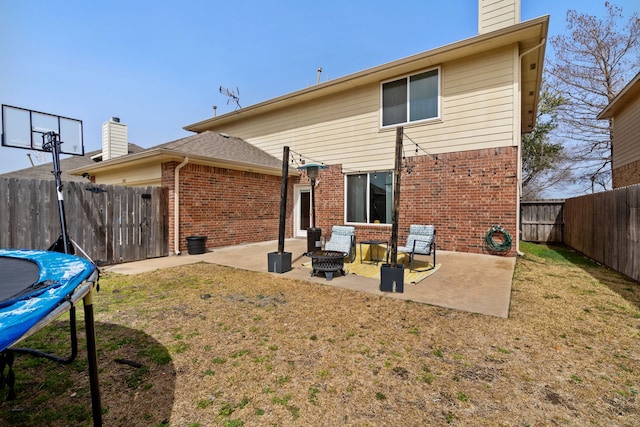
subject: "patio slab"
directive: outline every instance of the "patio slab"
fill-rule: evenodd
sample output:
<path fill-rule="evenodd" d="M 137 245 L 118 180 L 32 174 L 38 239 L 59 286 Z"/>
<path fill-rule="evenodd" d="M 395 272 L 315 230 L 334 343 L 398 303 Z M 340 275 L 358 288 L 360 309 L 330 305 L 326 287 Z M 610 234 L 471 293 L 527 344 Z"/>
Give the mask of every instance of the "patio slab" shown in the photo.
<path fill-rule="evenodd" d="M 506 318 L 509 312 L 512 279 L 516 261 L 515 257 L 505 257 L 444 251 L 437 251 L 437 262 L 442 265 L 438 271 L 416 284 L 405 284 L 403 293 L 380 292 L 379 287 L 379 280 L 362 277 L 353 274 L 342 277 L 338 272 L 330 282 L 321 276 L 310 277 L 311 269 L 302 265 L 310 259 L 304 256 L 307 244 L 306 239 L 286 239 L 284 251 L 292 253 L 292 270 L 281 275 L 285 277 L 389 297 L 464 311 Z M 188 255 L 186 252 L 178 256 L 172 256 L 114 265 L 102 268 L 103 270 L 123 274 L 134 274 L 152 271 L 159 269 L 201 262 L 215 263 L 247 270 L 268 272 L 267 254 L 277 251 L 278 241 L 269 241 L 235 246 L 216 248 L 201 255 Z"/>

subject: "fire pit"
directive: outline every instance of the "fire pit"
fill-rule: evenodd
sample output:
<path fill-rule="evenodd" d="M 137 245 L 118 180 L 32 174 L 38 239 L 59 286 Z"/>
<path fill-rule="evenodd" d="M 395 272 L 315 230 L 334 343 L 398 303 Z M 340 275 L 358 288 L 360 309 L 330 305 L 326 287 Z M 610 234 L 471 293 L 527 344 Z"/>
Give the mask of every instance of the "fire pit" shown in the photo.
<path fill-rule="evenodd" d="M 332 280 L 334 273 L 339 271 L 342 275 L 345 275 L 343 268 L 344 264 L 344 259 L 348 254 L 340 251 L 321 250 L 308 253 L 304 254 L 312 259 L 312 269 L 311 276 L 314 276 L 318 272 L 324 272 L 327 280 Z"/>

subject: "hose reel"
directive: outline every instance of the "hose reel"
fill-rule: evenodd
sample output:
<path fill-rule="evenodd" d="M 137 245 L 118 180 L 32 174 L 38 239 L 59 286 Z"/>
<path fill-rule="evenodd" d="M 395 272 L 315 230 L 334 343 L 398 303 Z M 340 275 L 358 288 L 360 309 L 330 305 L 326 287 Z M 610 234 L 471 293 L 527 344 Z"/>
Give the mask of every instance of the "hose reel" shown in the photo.
<path fill-rule="evenodd" d="M 487 248 L 490 252 L 497 253 L 506 253 L 511 249 L 512 245 L 512 240 L 510 234 L 502 227 L 498 225 L 493 225 L 488 231 L 485 237 L 484 241 Z M 494 236 L 499 239 L 494 239 Z"/>

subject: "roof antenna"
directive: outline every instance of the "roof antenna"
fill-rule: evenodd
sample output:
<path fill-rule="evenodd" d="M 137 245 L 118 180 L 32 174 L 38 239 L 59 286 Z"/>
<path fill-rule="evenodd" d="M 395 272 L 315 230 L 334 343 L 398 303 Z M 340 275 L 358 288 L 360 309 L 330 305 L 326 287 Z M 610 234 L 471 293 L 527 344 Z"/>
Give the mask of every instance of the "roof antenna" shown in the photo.
<path fill-rule="evenodd" d="M 321 75 L 322 71 L 322 67 L 318 67 L 317 72 L 317 77 L 316 84 L 319 84 L 320 82 Z"/>
<path fill-rule="evenodd" d="M 236 109 L 241 108 L 242 108 L 239 102 L 239 89 L 236 87 L 235 91 L 224 88 L 221 85 L 219 88 L 220 93 L 224 95 L 229 97 L 228 102 L 227 100 L 227 105 L 231 102 L 233 101 L 236 105 Z"/>

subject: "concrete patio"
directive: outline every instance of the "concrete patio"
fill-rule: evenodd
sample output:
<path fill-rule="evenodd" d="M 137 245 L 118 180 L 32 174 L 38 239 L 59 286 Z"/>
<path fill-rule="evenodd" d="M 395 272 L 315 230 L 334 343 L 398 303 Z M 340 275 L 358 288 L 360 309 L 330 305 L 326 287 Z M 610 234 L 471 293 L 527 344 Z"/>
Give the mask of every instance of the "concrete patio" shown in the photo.
<path fill-rule="evenodd" d="M 326 280 L 322 274 L 316 277 L 310 277 L 311 269 L 302 265 L 310 259 L 304 256 L 307 246 L 307 239 L 286 239 L 285 244 L 285 252 L 292 252 L 292 270 L 283 274 L 273 273 L 288 278 L 375 294 L 381 296 L 406 300 L 464 311 L 506 318 L 509 313 L 512 280 L 516 258 L 443 251 L 437 251 L 437 262 L 442 265 L 438 271 L 416 284 L 405 284 L 403 293 L 380 292 L 378 280 L 352 274 L 343 277 L 338 274 L 330 281 Z M 219 264 L 247 270 L 268 272 L 267 254 L 277 251 L 278 241 L 269 241 L 228 247 L 217 248 L 200 255 L 189 255 L 185 252 L 179 255 L 108 266 L 102 270 L 123 274 L 134 274 L 152 271 L 158 269 L 203 262 Z"/>

